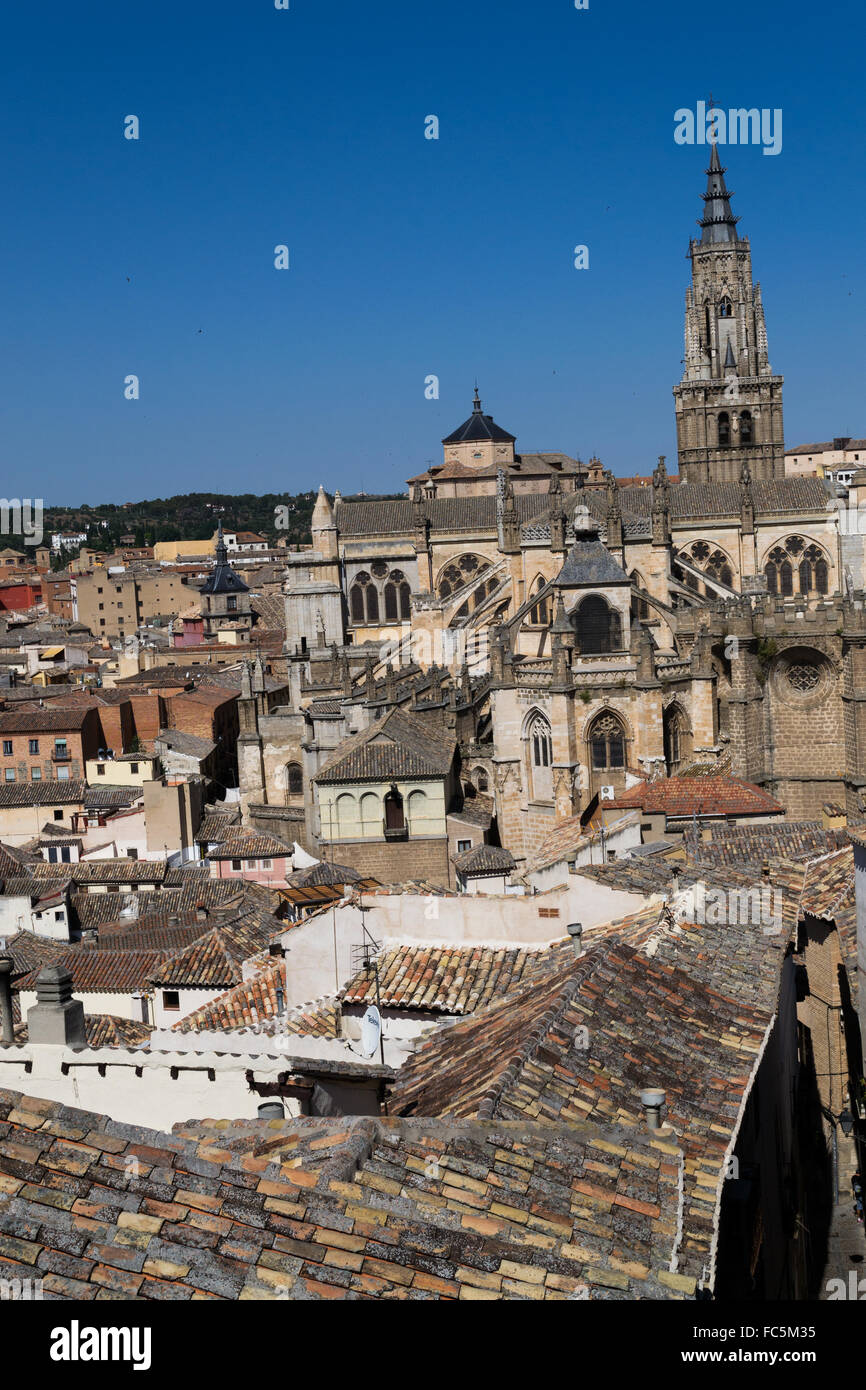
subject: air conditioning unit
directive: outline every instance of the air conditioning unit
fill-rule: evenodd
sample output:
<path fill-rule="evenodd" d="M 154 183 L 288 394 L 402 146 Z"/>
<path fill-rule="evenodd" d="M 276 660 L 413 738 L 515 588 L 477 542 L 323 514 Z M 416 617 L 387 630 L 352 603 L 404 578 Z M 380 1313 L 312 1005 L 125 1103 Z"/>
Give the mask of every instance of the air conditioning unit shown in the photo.
<path fill-rule="evenodd" d="M 615 799 L 615 788 L 611 785 L 602 785 L 599 794 L 602 801 Z"/>

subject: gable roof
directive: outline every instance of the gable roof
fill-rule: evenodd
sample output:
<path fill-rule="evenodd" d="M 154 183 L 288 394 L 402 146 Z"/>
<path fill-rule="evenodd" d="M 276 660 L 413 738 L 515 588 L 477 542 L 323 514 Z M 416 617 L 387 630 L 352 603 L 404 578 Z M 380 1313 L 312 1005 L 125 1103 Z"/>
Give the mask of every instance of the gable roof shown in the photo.
<path fill-rule="evenodd" d="M 124 1299 L 358 1298 L 444 1299 L 681 1298 L 694 1295 L 695 1278 L 669 1272 L 677 1241 L 677 1166 L 664 1160 L 669 1143 L 615 1127 L 499 1125 L 494 1133 L 442 1121 L 303 1118 L 278 1122 L 190 1122 L 168 1135 L 12 1091 L 0 1091 L 0 1163 L 6 1197 L 0 1208 L 0 1269 L 41 1280 L 49 1297 L 75 1301 L 101 1295 Z"/>
<path fill-rule="evenodd" d="M 447 776 L 452 765 L 457 744 L 454 737 L 432 728 L 422 718 L 394 709 L 365 729 L 345 740 L 323 764 L 314 780 L 320 782 L 384 781 L 394 778 L 438 778 Z"/>
<path fill-rule="evenodd" d="M 471 1013 L 492 1000 L 512 990 L 519 984 L 538 953 L 525 948 L 498 949 L 484 946 L 466 947 L 440 947 L 405 945 L 386 950 L 378 959 L 378 996 L 382 1007 L 424 1011 L 452 1015 Z M 345 1005 L 369 1004 L 377 1002 L 377 982 L 373 971 L 363 969 L 345 986 L 341 997 Z"/>
<path fill-rule="evenodd" d="M 605 804 L 617 809 L 640 808 L 646 813 L 664 814 L 671 817 L 699 815 L 734 815 L 783 814 L 784 807 L 760 787 L 735 777 L 698 777 L 677 776 L 645 782 L 617 795 L 613 801 Z"/>

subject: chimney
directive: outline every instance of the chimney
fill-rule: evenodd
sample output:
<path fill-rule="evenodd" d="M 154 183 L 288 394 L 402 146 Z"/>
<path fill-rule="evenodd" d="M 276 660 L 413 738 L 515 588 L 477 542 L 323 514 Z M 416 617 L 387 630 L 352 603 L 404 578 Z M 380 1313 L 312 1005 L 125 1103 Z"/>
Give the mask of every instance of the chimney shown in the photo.
<path fill-rule="evenodd" d="M 82 1048 L 86 1046 L 84 1009 L 82 1002 L 72 998 L 72 975 L 59 966 L 45 966 L 40 972 L 36 982 L 37 1004 L 29 1010 L 27 1015 L 28 1037 L 30 1043 Z"/>
<path fill-rule="evenodd" d="M 582 954 L 582 938 L 583 928 L 581 923 L 577 922 L 567 925 L 567 932 L 571 940 L 574 953 L 577 958 Z"/>
<path fill-rule="evenodd" d="M 645 1111 L 648 1128 L 652 1133 L 658 1131 L 662 1128 L 661 1113 L 667 1094 L 662 1089 L 649 1088 L 641 1091 L 640 1098 Z"/>
<path fill-rule="evenodd" d="M 3 955 L 0 959 L 0 1046 L 12 1046 L 14 1039 L 14 1024 L 13 1019 L 11 989 L 10 985 L 13 962 L 12 957 Z"/>
<path fill-rule="evenodd" d="M 282 1101 L 278 1100 L 274 1100 L 259 1105 L 257 1111 L 259 1120 L 285 1119 L 285 1113 Z"/>

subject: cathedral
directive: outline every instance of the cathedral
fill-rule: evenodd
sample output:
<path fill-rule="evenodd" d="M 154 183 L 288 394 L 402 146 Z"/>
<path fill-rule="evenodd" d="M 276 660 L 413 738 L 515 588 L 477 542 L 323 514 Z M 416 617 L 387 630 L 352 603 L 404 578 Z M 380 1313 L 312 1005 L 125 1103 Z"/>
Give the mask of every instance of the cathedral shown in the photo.
<path fill-rule="evenodd" d="M 812 818 L 830 801 L 862 816 L 866 769 L 866 617 L 861 596 L 848 585 L 836 508 L 822 478 L 784 476 L 782 378 L 772 373 L 760 286 L 753 281 L 749 240 L 739 234 L 716 145 L 712 146 L 699 238 L 690 241 L 683 378 L 674 388 L 679 477 L 669 476 L 663 456 L 645 482 L 621 483 L 595 458 L 586 463 L 565 453 L 521 454 L 517 437 L 485 411 L 477 388 L 468 418 L 442 441 L 442 460 L 412 479 L 405 499 L 345 501 L 320 489 L 312 520 L 311 546 L 288 556 L 285 585 L 287 704 L 271 709 L 248 681 L 241 704 L 240 771 L 244 817 L 343 863 L 369 863 L 375 841 L 378 873 L 404 879 L 424 840 L 451 835 L 448 821 L 470 807 L 491 818 L 519 870 L 561 820 L 595 815 L 598 805 L 636 782 L 699 765 L 730 772 L 766 788 L 792 818 Z M 411 778 L 421 821 L 387 825 Z M 420 719 L 437 742 L 412 759 L 405 746 Z M 444 820 L 433 817 L 424 777 L 446 797 Z M 321 778 L 342 779 L 324 820 Z M 397 709 L 408 716 L 395 743 L 387 717 Z M 363 751 L 335 760 L 344 742 Z M 440 855 L 436 875 L 447 882 L 449 869 Z"/>

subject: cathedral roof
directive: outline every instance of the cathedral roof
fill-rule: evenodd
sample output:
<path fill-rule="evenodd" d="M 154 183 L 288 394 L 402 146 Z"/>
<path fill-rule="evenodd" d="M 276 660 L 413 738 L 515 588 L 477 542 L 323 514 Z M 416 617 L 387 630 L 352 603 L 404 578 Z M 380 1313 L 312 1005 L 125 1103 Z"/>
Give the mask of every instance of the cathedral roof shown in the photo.
<path fill-rule="evenodd" d="M 594 586 L 629 583 L 628 577 L 595 534 L 586 539 L 577 539 L 554 582 L 559 587 Z"/>
<path fill-rule="evenodd" d="M 720 163 L 717 144 L 713 142 L 712 146 L 710 164 L 706 172 L 708 176 L 707 191 L 703 196 L 705 204 L 704 215 L 699 224 L 702 228 L 701 244 L 711 244 L 737 241 L 736 223 L 739 219 L 732 215 L 729 199 L 731 195 L 726 187 L 724 177 L 725 170 Z"/>
<path fill-rule="evenodd" d="M 516 437 L 496 425 L 492 417 L 483 413 L 476 386 L 472 412 L 469 418 L 454 431 L 442 440 L 442 444 L 479 441 L 491 441 L 509 443 L 514 443 Z"/>

